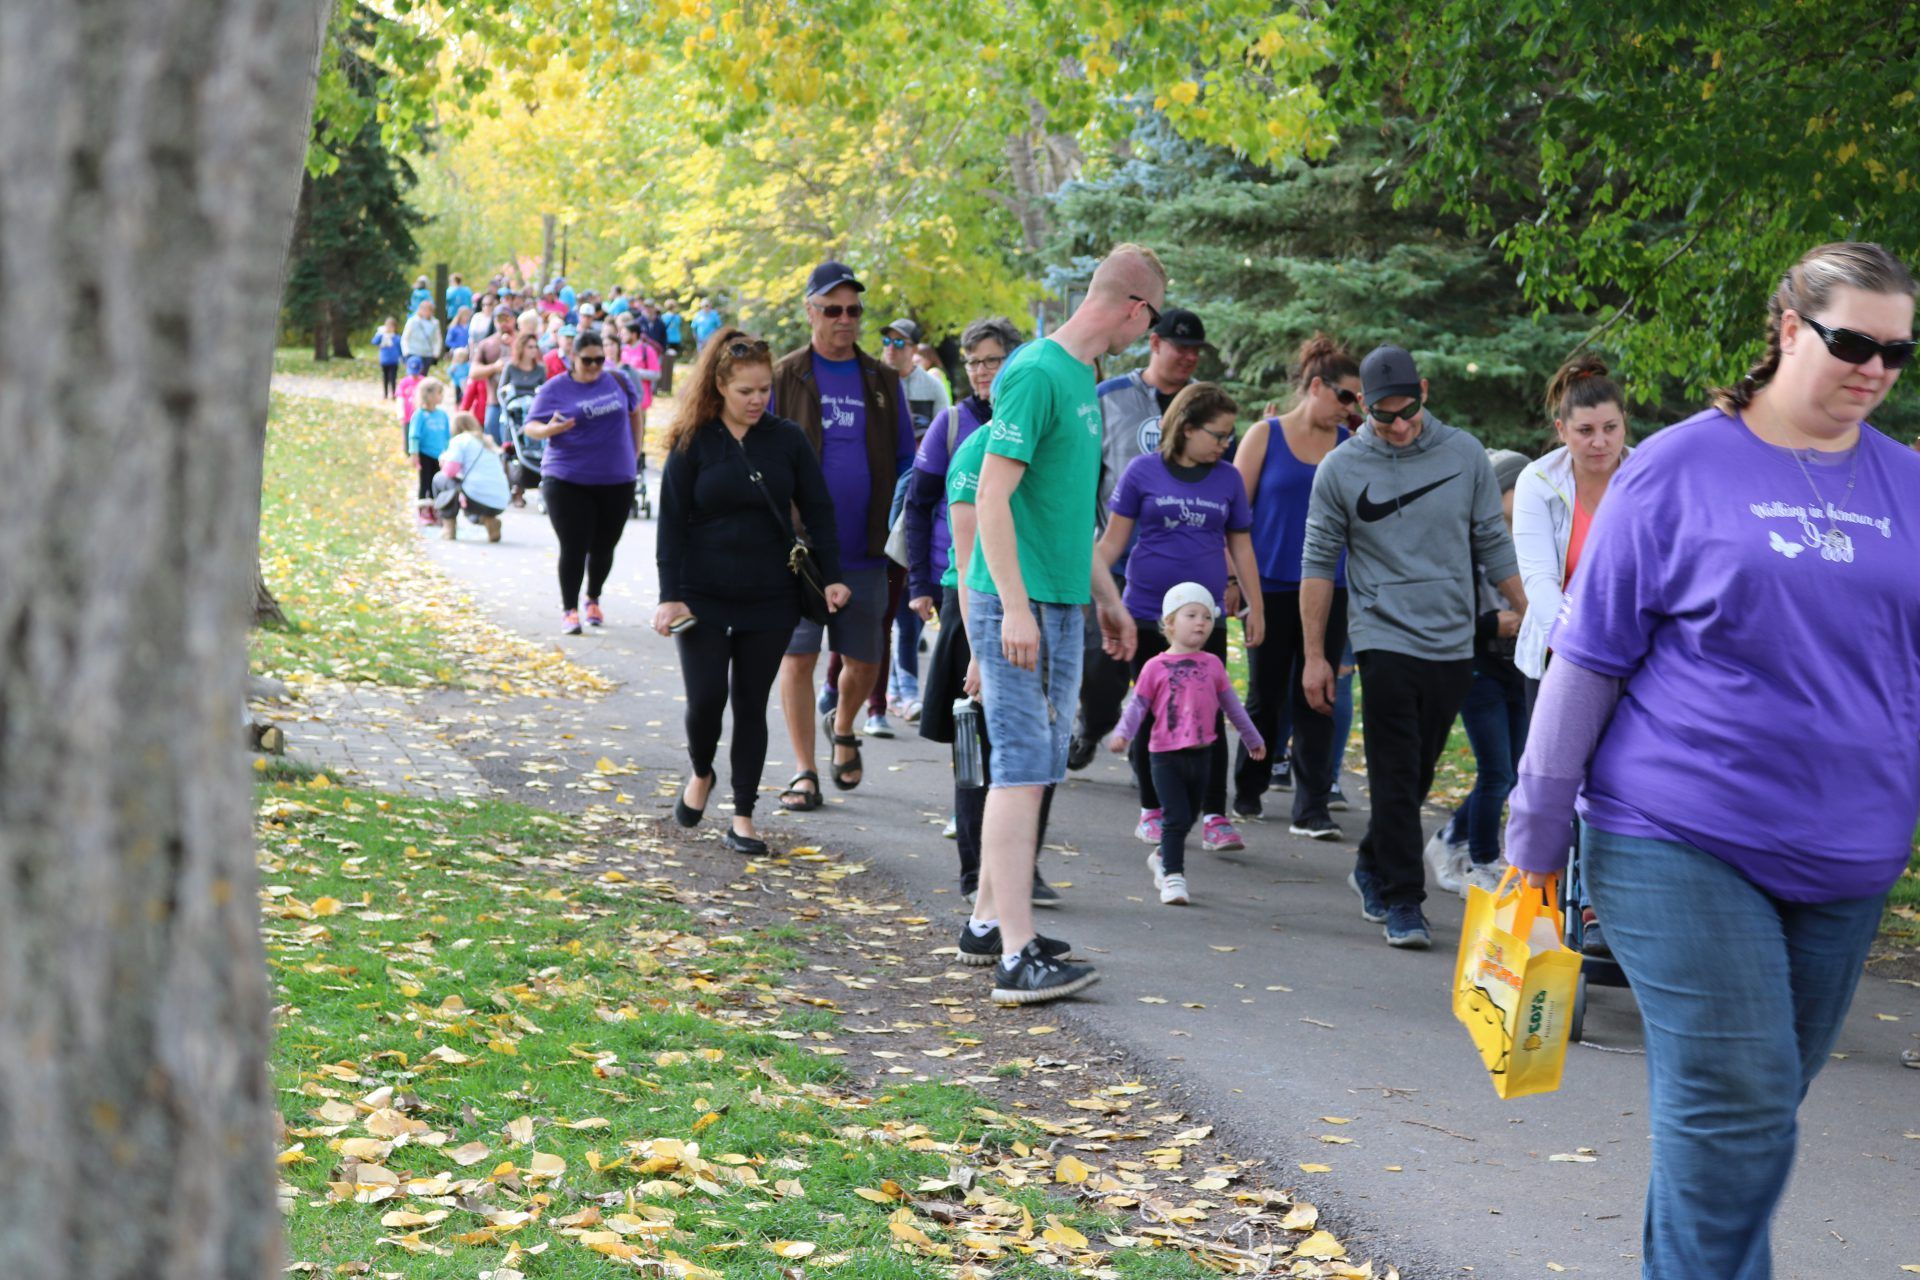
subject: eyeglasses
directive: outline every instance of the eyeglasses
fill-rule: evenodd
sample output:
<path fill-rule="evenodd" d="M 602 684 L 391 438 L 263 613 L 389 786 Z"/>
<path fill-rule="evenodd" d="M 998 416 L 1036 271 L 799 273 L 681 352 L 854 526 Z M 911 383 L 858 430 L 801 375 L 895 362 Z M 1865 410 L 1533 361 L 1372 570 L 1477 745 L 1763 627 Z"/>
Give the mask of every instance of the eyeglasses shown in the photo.
<path fill-rule="evenodd" d="M 885 337 L 882 337 L 882 345 L 888 348 L 904 348 L 910 345 L 908 340 Z"/>
<path fill-rule="evenodd" d="M 740 359 L 768 352 L 770 348 L 767 340 L 760 340 L 749 342 L 743 340 L 732 343 L 725 349 L 729 358 Z"/>
<path fill-rule="evenodd" d="M 996 369 L 1004 363 L 1005 357 L 988 357 L 968 358 L 962 363 L 968 371 Z"/>
<path fill-rule="evenodd" d="M 1236 433 L 1231 427 L 1223 431 L 1216 431 L 1209 427 L 1203 426 L 1196 428 L 1199 432 L 1207 435 L 1224 444 L 1233 440 Z"/>
<path fill-rule="evenodd" d="M 1371 407 L 1369 411 L 1374 420 L 1381 423 L 1391 423 L 1397 420 L 1411 420 L 1419 415 L 1423 407 L 1419 399 L 1414 399 L 1397 410 L 1388 410 L 1377 405 Z"/>
<path fill-rule="evenodd" d="M 1347 388 L 1335 386 L 1331 389 L 1337 400 L 1342 406 L 1351 407 L 1359 401 L 1359 393 Z"/>
<path fill-rule="evenodd" d="M 606 361 L 606 356 L 595 357 L 577 356 L 576 363 L 584 367 L 594 367 L 603 366 Z"/>
<path fill-rule="evenodd" d="M 1150 322 L 1150 328 L 1157 328 L 1161 319 L 1161 312 L 1144 298 L 1137 295 L 1129 295 L 1129 300 L 1141 303 L 1147 310 Z"/>
<path fill-rule="evenodd" d="M 1822 340 L 1831 356 L 1852 365 L 1864 365 L 1878 355 L 1888 371 L 1901 369 L 1912 360 L 1916 345 L 1914 340 L 1885 343 L 1847 328 L 1830 328 L 1809 317 L 1803 316 L 1807 324 Z"/>
<path fill-rule="evenodd" d="M 826 305 L 814 304 L 819 313 L 829 319 L 837 319 L 844 315 L 854 318 L 860 317 L 865 312 L 862 304 L 856 303 L 847 305 L 837 304 L 830 304 Z"/>

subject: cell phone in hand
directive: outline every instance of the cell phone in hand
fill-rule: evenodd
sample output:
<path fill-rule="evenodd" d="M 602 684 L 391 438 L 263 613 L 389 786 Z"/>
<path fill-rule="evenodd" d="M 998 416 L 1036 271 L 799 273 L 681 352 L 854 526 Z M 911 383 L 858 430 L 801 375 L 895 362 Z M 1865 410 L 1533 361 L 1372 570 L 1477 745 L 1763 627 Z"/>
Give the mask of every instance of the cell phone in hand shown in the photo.
<path fill-rule="evenodd" d="M 670 635 L 676 635 L 690 628 L 696 624 L 697 620 L 693 615 L 688 614 L 674 620 L 669 626 L 668 630 Z"/>

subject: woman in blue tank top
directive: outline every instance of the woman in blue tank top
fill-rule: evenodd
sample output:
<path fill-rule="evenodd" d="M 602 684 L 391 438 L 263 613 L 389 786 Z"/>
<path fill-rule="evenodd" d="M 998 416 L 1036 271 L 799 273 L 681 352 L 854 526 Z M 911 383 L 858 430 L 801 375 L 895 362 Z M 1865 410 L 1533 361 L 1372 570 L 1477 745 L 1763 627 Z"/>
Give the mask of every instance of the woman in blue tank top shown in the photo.
<path fill-rule="evenodd" d="M 1249 714 L 1268 743 L 1283 744 L 1282 717 L 1291 708 L 1293 797 L 1291 833 L 1321 839 L 1338 839 L 1341 835 L 1328 810 L 1329 794 L 1337 777 L 1331 718 L 1312 709 L 1302 691 L 1303 641 L 1299 607 L 1300 571 L 1308 503 L 1317 466 L 1359 423 L 1360 370 L 1353 357 L 1326 336 L 1317 334 L 1301 347 L 1296 378 L 1297 401 L 1287 413 L 1255 423 L 1242 440 L 1234 463 L 1243 476 L 1252 507 L 1252 537 L 1268 624 L 1264 644 L 1249 650 Z M 1267 761 L 1252 760 L 1242 746 L 1236 760 L 1234 813 L 1258 817 L 1271 774 Z M 1324 639 L 1327 659 L 1338 668 L 1346 643 L 1347 596 L 1343 568 L 1336 574 L 1333 603 Z"/>

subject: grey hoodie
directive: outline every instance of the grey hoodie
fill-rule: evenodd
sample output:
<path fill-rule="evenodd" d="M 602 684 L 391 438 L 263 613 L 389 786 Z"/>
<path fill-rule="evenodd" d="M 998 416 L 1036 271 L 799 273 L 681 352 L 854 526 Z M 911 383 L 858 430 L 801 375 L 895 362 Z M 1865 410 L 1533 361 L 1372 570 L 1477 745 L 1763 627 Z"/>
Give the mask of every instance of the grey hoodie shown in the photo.
<path fill-rule="evenodd" d="M 1428 411 L 1420 435 L 1405 448 L 1394 448 L 1376 437 L 1372 420 L 1328 455 L 1316 471 L 1307 518 L 1301 576 L 1332 580 L 1341 550 L 1348 552 L 1349 634 L 1354 651 L 1379 649 L 1431 660 L 1461 660 L 1473 657 L 1479 572 L 1496 584 L 1518 573 L 1517 557 L 1503 519 L 1500 487 L 1488 455 L 1475 437 L 1442 422 Z"/>

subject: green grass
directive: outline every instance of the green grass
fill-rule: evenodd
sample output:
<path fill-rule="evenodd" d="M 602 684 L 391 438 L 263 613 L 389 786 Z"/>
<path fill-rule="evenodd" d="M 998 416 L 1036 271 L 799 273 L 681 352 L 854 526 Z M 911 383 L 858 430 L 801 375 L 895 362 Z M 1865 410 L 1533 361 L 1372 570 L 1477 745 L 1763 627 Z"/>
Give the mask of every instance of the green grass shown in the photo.
<path fill-rule="evenodd" d="M 273 369 L 274 374 L 329 377 L 344 380 L 377 380 L 379 376 L 378 362 L 372 355 L 357 352 L 353 357 L 316 361 L 310 348 L 280 347 L 275 349 Z"/>
<path fill-rule="evenodd" d="M 793 1264 L 768 1251 L 772 1240 L 814 1244 L 805 1268 L 862 1280 L 948 1274 L 951 1262 L 909 1250 L 888 1223 L 902 1212 L 924 1239 L 964 1260 L 969 1229 L 1002 1254 L 978 1257 L 1006 1277 L 1051 1274 L 1033 1254 L 1053 1212 L 1092 1240 L 1124 1225 L 1109 1213 L 1047 1196 L 1048 1159 L 1018 1145 L 1038 1136 L 956 1085 L 912 1082 L 872 1095 L 852 1087 L 841 1062 L 834 1013 L 787 1000 L 782 979 L 799 961 L 767 931 L 705 932 L 686 909 L 658 899 L 658 885 L 589 874 L 575 829 L 539 811 L 495 801 L 448 805 L 348 790 L 283 765 L 264 770 L 257 797 L 267 949 L 279 1010 L 272 1069 L 288 1131 L 282 1156 L 289 1258 L 324 1275 L 358 1262 L 408 1280 L 462 1279 L 506 1265 L 533 1277 L 631 1277 L 633 1264 L 593 1251 L 580 1233 L 656 1263 L 671 1253 L 715 1275 L 776 1277 Z M 1128 1248 L 1103 1259 L 1086 1250 L 1054 1245 L 1055 1262 L 1104 1263 L 1123 1276 L 1198 1277 L 1209 1273 L 1180 1250 Z M 979 1218 L 996 1204 L 968 1208 L 971 1227 L 944 1227 L 909 1198 L 961 1207 L 957 1189 L 936 1187 L 956 1164 L 983 1171 L 975 1198 L 998 1197 L 1001 1224 Z M 397 1185 L 400 1193 L 356 1204 L 354 1187 Z M 387 1145 L 394 1126 L 420 1126 L 405 1145 Z M 463 1166 L 453 1154 L 476 1142 L 487 1150 Z M 1021 1240 L 1023 1209 L 1035 1224 Z"/>

